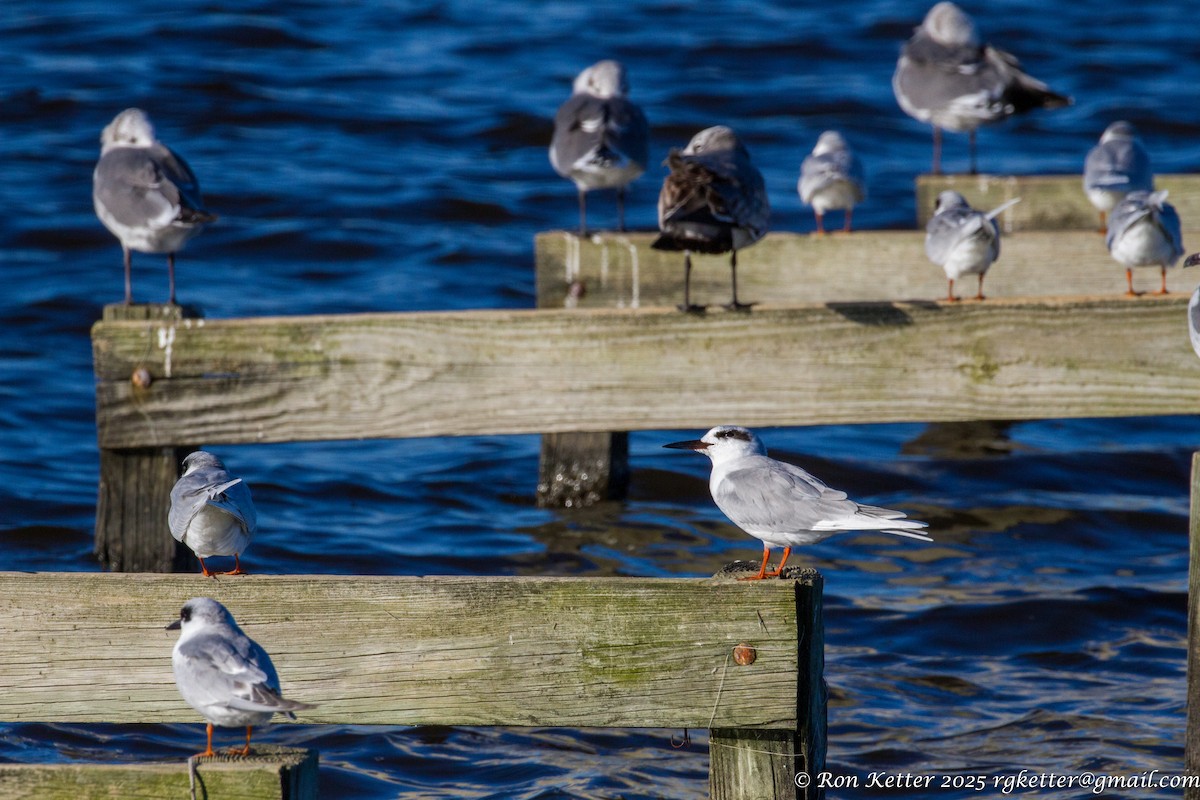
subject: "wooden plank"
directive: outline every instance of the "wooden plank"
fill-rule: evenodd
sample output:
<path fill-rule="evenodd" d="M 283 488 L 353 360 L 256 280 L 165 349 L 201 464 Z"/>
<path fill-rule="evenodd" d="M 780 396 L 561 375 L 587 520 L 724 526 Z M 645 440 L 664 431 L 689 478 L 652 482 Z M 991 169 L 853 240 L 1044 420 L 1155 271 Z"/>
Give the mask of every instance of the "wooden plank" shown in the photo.
<path fill-rule="evenodd" d="M 497 311 L 289 317 L 195 322 L 185 320 L 164 335 L 155 323 L 99 323 L 92 329 L 97 376 L 98 436 L 102 447 L 169 446 L 190 443 L 299 441 L 329 439 L 697 428 L 728 421 L 753 426 L 1183 414 L 1197 412 L 1200 377 L 1186 334 L 1186 294 L 1163 297 L 1077 297 L 957 303 L 928 302 L 757 307 L 752 313 L 683 314 L 673 310 Z M 158 376 L 145 396 L 134 396 L 125 377 L 136 362 Z M 164 337 L 173 341 L 169 350 L 156 346 Z"/>
<path fill-rule="evenodd" d="M 191 797 L 189 767 L 185 759 L 173 762 L 96 764 L 82 763 L 42 765 L 0 764 L 0 800 L 108 800 L 113 797 L 128 800 L 180 800 Z M 318 776 L 316 751 L 256 744 L 251 757 L 197 759 L 195 785 L 197 798 L 221 798 L 225 800 L 316 800 Z"/>
<path fill-rule="evenodd" d="M 1200 776 L 1200 451 L 1193 454 L 1191 478 L 1189 533 L 1188 628 L 1187 686 L 1187 716 L 1185 740 L 1185 775 L 1190 776 Z M 1200 785 L 1185 786 L 1183 797 L 1187 800 L 1200 800 Z"/>
<path fill-rule="evenodd" d="M 179 698 L 170 666 L 176 634 L 163 630 L 190 596 L 208 595 L 226 604 L 244 630 L 272 654 L 285 696 L 319 705 L 297 715 L 302 723 L 475 725 L 797 729 L 809 723 L 796 718 L 797 705 L 778 702 L 798 695 L 798 648 L 815 646 L 814 637 L 799 639 L 795 581 L 819 587 L 819 574 L 806 570 L 795 579 L 742 584 L 728 577 L 708 579 L 638 579 L 297 576 L 248 576 L 218 580 L 170 575 L 0 573 L 0 722 L 200 722 L 198 715 Z M 759 658 L 750 666 L 738 666 L 727 656 L 743 641 L 757 648 Z"/>
<path fill-rule="evenodd" d="M 925 257 L 923 231 L 864 231 L 823 236 L 776 232 L 738 254 L 739 297 L 745 301 L 787 305 L 832 302 L 941 300 L 947 292 L 945 273 Z M 535 244 L 539 308 L 644 308 L 674 305 L 682 301 L 683 263 L 681 254 L 651 250 L 652 234 L 595 234 L 581 241 L 574 233 L 560 232 L 538 233 Z M 1125 290 L 1125 271 L 1108 253 L 1103 237 L 1092 231 L 1032 231 L 1003 237 L 1000 257 L 985 279 L 986 296 L 996 299 L 1077 295 L 1121 295 Z M 727 303 L 730 297 L 730 272 L 728 256 L 693 256 L 692 296 L 695 302 L 712 305 Z M 1177 268 L 1167 273 L 1171 291 L 1190 293 L 1200 275 Z M 1140 289 L 1157 290 L 1159 275 L 1155 268 L 1135 270 L 1135 285 Z M 969 279 L 958 287 L 960 294 L 975 295 L 975 279 Z"/>
<path fill-rule="evenodd" d="M 932 215 L 936 198 L 940 191 L 950 189 L 960 192 L 976 208 L 983 210 L 994 208 L 1011 198 L 1020 197 L 1022 201 L 1004 214 L 1006 230 L 1011 232 L 1037 230 L 1067 230 L 1096 231 L 1099 224 L 1098 212 L 1087 199 L 1082 187 L 1082 157 L 1079 174 L 1071 175 L 1018 176 L 996 175 L 919 175 L 916 181 L 917 205 L 917 226 L 922 229 Z M 1161 174 L 1155 176 L 1155 187 L 1169 191 L 1168 200 L 1179 212 L 1185 231 L 1200 231 L 1200 174 Z"/>

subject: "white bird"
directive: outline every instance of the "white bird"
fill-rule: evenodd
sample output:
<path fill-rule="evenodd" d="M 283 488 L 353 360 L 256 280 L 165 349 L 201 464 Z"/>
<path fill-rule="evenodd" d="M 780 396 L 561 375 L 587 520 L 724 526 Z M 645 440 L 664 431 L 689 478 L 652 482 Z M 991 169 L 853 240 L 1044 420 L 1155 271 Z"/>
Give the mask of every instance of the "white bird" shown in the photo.
<path fill-rule="evenodd" d="M 207 747 L 199 756 L 213 756 L 212 740 L 214 727 L 246 727 L 246 746 L 230 752 L 249 756 L 252 727 L 266 725 L 277 711 L 295 720 L 294 711 L 313 708 L 313 705 L 286 699 L 281 696 L 278 676 L 269 656 L 264 649 L 241 630 L 230 613 L 222 604 L 211 598 L 199 597 L 188 600 L 182 608 L 178 619 L 166 627 L 170 630 L 182 630 L 173 650 L 172 663 L 176 684 L 184 700 L 207 720 Z"/>
<path fill-rule="evenodd" d="M 693 450 L 707 455 L 712 463 L 709 485 L 712 497 L 722 512 L 741 529 L 764 542 L 763 563 L 757 575 L 739 580 L 755 580 L 780 576 L 793 546 L 812 544 L 843 531 L 876 531 L 931 542 L 930 536 L 916 529 L 927 527 L 926 523 L 908 519 L 903 512 L 858 503 L 849 499 L 845 493 L 831 488 L 801 468 L 769 457 L 765 447 L 755 434 L 743 427 L 723 425 L 712 428 L 699 439 L 666 444 L 666 448 Z M 766 573 L 771 547 L 783 547 L 780 567 L 771 573 Z"/>
<path fill-rule="evenodd" d="M 1133 125 L 1126 121 L 1115 121 L 1107 127 L 1100 138 L 1099 143 L 1090 150 L 1086 156 L 1083 178 L 1083 188 L 1091 204 L 1098 210 L 1100 217 L 1100 232 L 1107 233 L 1107 215 L 1130 191 L 1154 191 L 1154 179 L 1149 157 Z"/>
<path fill-rule="evenodd" d="M 1188 317 L 1189 337 L 1193 348 L 1197 355 L 1200 356 L 1200 285 L 1192 293 L 1188 307 Z M 1187 257 L 1183 264 L 1184 268 L 1200 264 L 1200 253 L 1196 253 Z"/>
<path fill-rule="evenodd" d="M 1133 267 L 1156 266 L 1161 269 L 1161 287 L 1157 294 L 1167 294 L 1166 272 L 1184 253 L 1180 218 L 1172 205 L 1166 202 L 1168 191 L 1162 190 L 1152 193 L 1143 191 L 1133 192 L 1125 196 L 1113 210 L 1107 232 L 1106 243 L 1113 258 L 1126 267 L 1127 295 L 1136 296 L 1132 282 Z"/>
<path fill-rule="evenodd" d="M 797 188 L 802 202 L 813 207 L 818 234 L 824 234 L 823 217 L 828 210 L 845 209 L 844 231 L 849 232 L 851 228 L 851 219 L 854 206 L 864 200 L 866 195 L 864 173 L 861 163 L 839 132 L 830 130 L 822 133 L 810 155 L 803 160 Z"/>
<path fill-rule="evenodd" d="M 1000 233 L 994 218 L 1021 199 L 1015 198 L 986 213 L 973 209 L 962 195 L 952 190 L 944 190 L 937 197 L 934 216 L 928 221 L 925 243 L 926 254 L 931 261 L 944 269 L 948 282 L 947 300 L 953 302 L 959 299 L 954 293 L 954 281 L 965 275 L 974 274 L 978 276 L 977 300 L 985 300 L 982 289 L 984 276 L 991 265 L 998 257 L 1000 250 Z"/>
<path fill-rule="evenodd" d="M 939 2 L 930 9 L 922 23 L 903 47 L 892 80 L 894 94 L 902 110 L 911 117 L 933 126 L 933 174 L 940 174 L 941 129 L 970 133 L 970 173 L 976 174 L 975 140 L 977 128 L 982 124 L 1000 121 L 1012 115 L 1038 108 L 1055 108 L 1071 104 L 1071 98 L 1051 91 L 1046 84 L 1023 72 L 1017 59 L 1008 53 L 981 42 L 972 19 L 952 2 Z"/>
<path fill-rule="evenodd" d="M 748 152 L 733 130 L 725 126 L 714 126 L 698 132 L 683 150 L 671 149 L 666 162 L 670 172 L 664 179 L 658 202 L 659 237 L 650 245 L 656 249 L 684 252 L 685 278 L 683 311 L 702 312 L 704 307 L 690 303 L 691 251 L 712 254 L 731 252 L 732 301 L 724 307 L 733 310 L 747 310 L 751 305 L 739 303 L 737 295 L 737 251 L 755 243 L 767 233 L 770 209 L 763 176 L 751 162 Z"/>
<path fill-rule="evenodd" d="M 168 254 L 169 303 L 175 304 L 175 253 L 206 224 L 218 218 L 204 208 L 197 179 L 183 159 L 156 139 L 153 127 L 144 111 L 131 107 L 117 115 L 101 133 L 101 155 L 93 174 L 93 198 L 96 214 L 107 229 L 119 239 L 123 250 L 125 277 L 125 304 L 132 303 L 131 274 L 131 251 Z"/>
<path fill-rule="evenodd" d="M 184 473 L 172 489 L 168 521 L 172 537 L 190 547 L 200 561 L 204 576 L 245 574 L 240 565 L 240 555 L 248 546 L 257 528 L 256 511 L 249 489 L 242 478 L 233 478 L 216 456 L 206 451 L 195 451 L 183 459 Z M 203 562 L 205 557 L 233 555 L 236 569 L 225 573 L 211 573 Z"/>
<path fill-rule="evenodd" d="M 552 166 L 559 175 L 573 181 L 577 186 L 580 214 L 580 236 L 586 232 L 586 192 L 595 189 L 617 188 L 619 230 L 624 230 L 624 203 L 627 185 L 644 173 L 648 160 L 648 123 L 641 108 L 627 98 L 628 86 L 624 65 L 614 60 L 603 60 L 583 70 L 574 81 L 572 95 L 557 111 L 549 156 Z"/>

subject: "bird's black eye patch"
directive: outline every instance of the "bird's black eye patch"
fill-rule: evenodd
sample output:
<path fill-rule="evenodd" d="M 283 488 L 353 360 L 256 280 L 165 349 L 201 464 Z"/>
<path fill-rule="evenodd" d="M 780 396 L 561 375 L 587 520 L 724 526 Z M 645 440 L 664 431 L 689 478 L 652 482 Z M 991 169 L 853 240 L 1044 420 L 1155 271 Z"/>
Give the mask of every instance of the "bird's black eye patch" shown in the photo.
<path fill-rule="evenodd" d="M 190 606 L 184 606 L 181 610 L 180 617 L 183 622 L 191 621 L 192 614 L 192 610 Z"/>

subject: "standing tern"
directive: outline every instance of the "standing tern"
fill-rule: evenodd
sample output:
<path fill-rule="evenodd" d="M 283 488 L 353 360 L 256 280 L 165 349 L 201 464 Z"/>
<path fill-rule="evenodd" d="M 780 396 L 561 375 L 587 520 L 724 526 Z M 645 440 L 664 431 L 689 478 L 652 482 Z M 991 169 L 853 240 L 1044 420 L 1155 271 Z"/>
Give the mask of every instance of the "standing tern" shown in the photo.
<path fill-rule="evenodd" d="M 1152 193 L 1144 191 L 1132 192 L 1124 197 L 1113 210 L 1107 232 L 1106 243 L 1113 258 L 1126 267 L 1127 295 L 1135 297 L 1132 280 L 1133 267 L 1156 266 L 1161 269 L 1161 287 L 1157 294 L 1168 294 L 1166 272 L 1184 253 L 1180 219 L 1174 207 L 1166 201 L 1168 191 L 1161 190 Z"/>
<path fill-rule="evenodd" d="M 1148 154 L 1140 140 L 1133 125 L 1125 121 L 1116 121 L 1106 128 L 1097 144 L 1087 154 L 1084 167 L 1083 186 L 1086 196 L 1100 214 L 1100 233 L 1107 233 L 1107 216 L 1126 195 L 1134 191 L 1152 192 L 1154 188 L 1154 179 Z"/>
<path fill-rule="evenodd" d="M 193 550 L 200 562 L 204 576 L 244 574 L 240 564 L 240 555 L 248 546 L 257 528 L 256 511 L 249 489 L 242 478 L 233 478 L 216 456 L 206 451 L 196 451 L 184 458 L 184 473 L 172 489 L 168 523 L 173 537 Z M 236 569 L 225 573 L 210 572 L 203 559 L 214 556 L 234 556 Z"/>
<path fill-rule="evenodd" d="M 928 527 L 926 523 L 908 519 L 903 512 L 858 503 L 849 499 L 845 493 L 831 488 L 801 468 L 769 457 L 765 447 L 755 434 L 743 427 L 723 425 L 712 428 L 699 439 L 668 444 L 663 447 L 698 451 L 708 456 L 712 463 L 709 485 L 712 497 L 722 512 L 740 528 L 763 542 L 763 562 L 757 575 L 738 580 L 757 580 L 780 576 L 793 546 L 813 544 L 842 531 L 876 531 L 931 542 L 930 536 L 917 529 Z M 779 568 L 767 573 L 770 547 L 783 547 Z"/>
<path fill-rule="evenodd" d="M 821 134 L 810 155 L 803 160 L 797 188 L 802 202 L 813 208 L 818 235 L 824 234 L 824 214 L 830 210 L 841 209 L 845 211 L 843 231 L 851 231 L 851 219 L 854 206 L 864 200 L 866 195 L 864 173 L 861 163 L 839 132 L 830 130 Z"/>
<path fill-rule="evenodd" d="M 165 628 L 182 631 L 173 649 L 172 664 L 177 686 L 185 701 L 207 720 L 207 747 L 199 756 L 213 756 L 212 740 L 214 727 L 246 727 L 246 747 L 230 751 L 243 756 L 249 755 L 252 727 L 266 725 L 277 711 L 295 720 L 294 711 L 313 708 L 313 705 L 282 698 L 280 690 L 279 678 L 267 652 L 240 629 L 230 612 L 218 601 L 203 596 L 187 600 L 181 610 L 179 618 Z"/>
<path fill-rule="evenodd" d="M 985 300 L 982 288 L 985 274 L 1000 253 L 1000 233 L 994 218 L 1021 199 L 1015 198 L 986 213 L 973 209 L 962 195 L 952 190 L 944 190 L 937 198 L 934 215 L 927 224 L 925 244 L 926 254 L 931 261 L 943 268 L 948 280 L 948 301 L 954 302 L 959 299 L 954 293 L 954 281 L 965 275 L 974 274 L 978 276 L 977 300 Z"/>

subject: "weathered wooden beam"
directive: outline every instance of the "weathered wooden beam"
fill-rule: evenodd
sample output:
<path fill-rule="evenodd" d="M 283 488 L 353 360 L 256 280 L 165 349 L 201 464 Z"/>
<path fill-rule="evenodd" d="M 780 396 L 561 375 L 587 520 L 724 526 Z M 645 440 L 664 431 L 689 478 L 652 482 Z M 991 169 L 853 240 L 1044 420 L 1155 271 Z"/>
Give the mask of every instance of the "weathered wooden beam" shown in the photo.
<path fill-rule="evenodd" d="M 1200 378 L 1186 334 L 1186 294 L 1161 297 L 1073 297 L 957 303 L 836 303 L 690 315 L 672 309 L 375 314 L 178 322 L 162 333 L 164 323 L 100 322 L 93 328 L 100 445 L 107 448 L 334 439 L 709 427 L 723 421 L 754 426 L 1179 414 L 1196 412 Z M 126 377 L 135 363 L 155 376 L 147 392 L 135 394 Z"/>
<path fill-rule="evenodd" d="M 946 274 L 925 257 L 923 231 L 863 231 L 822 236 L 775 232 L 738 254 L 739 299 L 766 304 L 940 300 L 947 295 Z M 682 301 L 683 255 L 650 249 L 652 233 L 596 234 L 581 240 L 573 232 L 538 233 L 535 246 L 539 308 L 645 308 L 674 305 Z M 1108 253 L 1103 237 L 1092 231 L 1031 231 L 1003 237 L 1000 257 L 987 274 L 984 286 L 988 298 L 1001 299 L 1087 295 L 1119 296 L 1125 291 L 1125 271 Z M 730 300 L 730 272 L 728 256 L 693 256 L 692 297 L 695 302 L 717 306 Z M 1200 276 L 1191 270 L 1174 269 L 1168 272 L 1169 289 L 1190 294 Z M 1135 270 L 1135 286 L 1149 290 L 1158 289 L 1159 271 L 1151 268 Z M 974 296 L 975 279 L 967 279 L 957 287 L 959 294 Z"/>
<path fill-rule="evenodd" d="M 191 796 L 192 779 L 186 759 L 173 762 L 36 764 L 0 764 L 0 800 L 109 800 L 115 798 L 146 800 L 182 800 Z M 198 760 L 195 775 L 195 797 L 235 800 L 316 800 L 318 782 L 317 755 L 315 751 L 256 744 L 251 756 L 234 758 L 222 756 Z"/>
<path fill-rule="evenodd" d="M 94 544 L 95 555 L 105 569 L 116 571 L 187 572 L 197 569 L 195 557 L 189 549 L 168 535 L 167 518 L 170 491 L 179 476 L 182 458 L 196 448 L 188 445 L 117 449 L 101 447 L 99 455 L 100 477 L 98 491 Z M 131 321 L 169 326 L 177 324 L 186 317 L 196 317 L 197 313 L 177 305 L 133 305 L 113 304 L 105 307 L 102 318 L 107 321 Z M 133 364 L 126 378 L 133 396 L 144 392 L 144 375 L 137 364 Z"/>
<path fill-rule="evenodd" d="M 787 580 L 741 583 L 724 576 L 711 579 L 638 579 L 295 576 L 249 576 L 217 580 L 175 575 L 0 573 L 0 722 L 201 722 L 177 693 L 170 664 L 176 635 L 162 629 L 190 596 L 210 595 L 228 606 L 244 630 L 272 654 L 286 696 L 319 705 L 298 715 L 303 723 L 487 725 L 587 727 L 747 728 L 798 731 L 812 725 L 788 699 L 812 693 L 796 681 L 821 679 L 799 665 L 812 663 L 821 636 L 813 630 L 821 576 L 808 569 Z M 755 663 L 739 667 L 729 654 L 741 642 L 757 648 Z M 805 586 L 804 607 L 798 605 L 797 583 Z"/>
<path fill-rule="evenodd" d="M 1185 774 L 1189 776 L 1200 776 L 1200 451 L 1193 454 L 1191 478 L 1189 530 L 1188 628 L 1187 687 L 1187 717 L 1185 739 Z M 1192 785 L 1184 788 L 1184 800 L 1200 800 L 1200 787 Z"/>
<path fill-rule="evenodd" d="M 918 225 L 922 229 L 932 215 L 937 194 L 946 189 L 958 191 L 976 208 L 983 210 L 994 208 L 1011 198 L 1020 197 L 1022 201 L 1005 214 L 1007 231 L 1047 230 L 1069 230 L 1096 231 L 1099 226 L 1098 212 L 1087 199 L 1082 187 L 1082 158 L 1079 173 L 1074 175 L 1019 176 L 995 175 L 919 175 L 916 182 Z M 1180 214 L 1185 230 L 1200 230 L 1200 174 L 1160 174 L 1155 176 L 1155 187 L 1169 191 L 1168 200 Z"/>
<path fill-rule="evenodd" d="M 542 507 L 586 507 L 605 500 L 616 500 L 625 496 L 629 478 L 628 455 L 628 432 L 594 432 L 590 433 L 558 433 L 542 434 L 536 502 Z"/>

